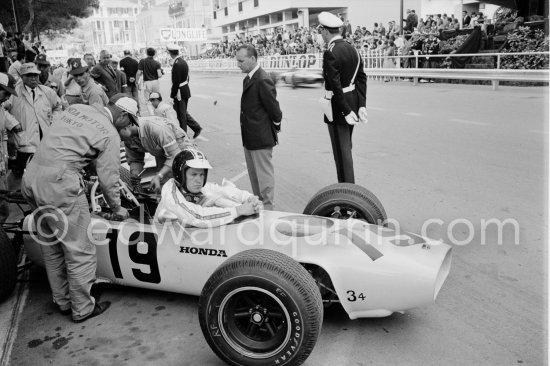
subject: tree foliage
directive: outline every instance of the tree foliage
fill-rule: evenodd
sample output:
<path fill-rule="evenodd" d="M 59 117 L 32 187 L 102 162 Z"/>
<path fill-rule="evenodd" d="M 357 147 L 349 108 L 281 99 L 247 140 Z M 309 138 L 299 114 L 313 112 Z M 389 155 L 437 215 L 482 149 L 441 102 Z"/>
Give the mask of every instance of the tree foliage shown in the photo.
<path fill-rule="evenodd" d="M 67 32 L 75 28 L 78 24 L 78 20 L 92 15 L 92 9 L 99 7 L 99 0 L 16 0 L 14 2 L 18 12 L 20 24 L 19 25 L 20 31 L 32 33 L 34 35 L 42 33 L 62 33 Z M 0 22 L 9 30 L 15 31 L 15 22 L 11 2 L 3 0 L 4 3 L 10 3 L 10 7 L 4 7 L 0 13 Z"/>

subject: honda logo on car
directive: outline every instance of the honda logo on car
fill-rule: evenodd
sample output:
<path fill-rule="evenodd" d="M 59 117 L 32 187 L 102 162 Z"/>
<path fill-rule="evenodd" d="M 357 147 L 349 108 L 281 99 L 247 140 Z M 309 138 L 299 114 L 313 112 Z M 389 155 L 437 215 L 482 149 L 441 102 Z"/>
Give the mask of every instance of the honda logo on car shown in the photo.
<path fill-rule="evenodd" d="M 188 247 L 180 246 L 180 253 L 192 254 L 197 255 L 205 255 L 212 256 L 227 257 L 225 250 L 210 249 L 193 247 Z"/>

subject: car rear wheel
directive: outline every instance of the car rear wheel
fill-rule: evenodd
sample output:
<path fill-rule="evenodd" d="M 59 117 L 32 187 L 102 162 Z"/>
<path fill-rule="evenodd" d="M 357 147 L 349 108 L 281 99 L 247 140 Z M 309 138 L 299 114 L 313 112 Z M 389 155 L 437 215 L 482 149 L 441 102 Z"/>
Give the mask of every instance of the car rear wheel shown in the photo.
<path fill-rule="evenodd" d="M 7 298 L 12 293 L 17 281 L 17 260 L 15 250 L 10 239 L 2 228 L 0 226 L 0 302 Z"/>
<path fill-rule="evenodd" d="M 286 255 L 270 250 L 257 249 L 244 251 L 230 258 L 217 269 L 207 282 L 202 291 L 199 302 L 199 319 L 202 331 L 212 350 L 223 360 L 231 365 L 300 365 L 307 359 L 315 345 L 322 327 L 323 308 L 321 296 L 313 278 L 301 265 Z"/>
<path fill-rule="evenodd" d="M 387 218 L 386 213 L 380 201 L 372 192 L 361 186 L 349 183 L 337 183 L 326 187 L 317 192 L 310 200 L 303 211 L 304 214 L 341 219 L 353 218 L 363 220 L 371 224 L 382 225 L 386 226 L 386 222 Z"/>

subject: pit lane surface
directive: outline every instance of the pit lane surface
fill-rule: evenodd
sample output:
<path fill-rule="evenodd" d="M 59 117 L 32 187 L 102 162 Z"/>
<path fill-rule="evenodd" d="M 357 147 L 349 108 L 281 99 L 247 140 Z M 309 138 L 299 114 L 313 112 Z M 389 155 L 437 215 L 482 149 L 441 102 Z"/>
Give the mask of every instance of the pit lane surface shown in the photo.
<path fill-rule="evenodd" d="M 430 84 L 414 86 L 407 82 L 384 83 L 375 81 L 368 84 L 369 124 L 356 126 L 353 140 L 356 181 L 373 191 L 384 204 L 389 217 L 398 220 L 403 230 L 419 233 L 426 220 L 436 217 L 441 223 L 428 226 L 428 236 L 466 242 L 455 246 L 451 272 L 434 305 L 385 318 L 349 320 L 343 312 L 325 315 L 321 336 L 306 365 L 518 365 L 540 365 L 546 362 L 546 314 L 545 310 L 547 266 L 546 195 L 548 124 L 548 88 L 503 88 L 494 93 L 489 86 Z M 30 273 L 28 298 L 20 319 L 11 355 L 11 365 L 222 365 L 203 339 L 197 316 L 198 298 L 183 295 L 112 286 L 104 291 L 101 299 L 112 301 L 112 306 L 105 314 L 77 325 L 54 310 L 44 270 L 33 268 Z M 293 89 L 279 83 L 278 96 L 284 116 L 279 146 L 274 149 L 276 180 L 276 207 L 281 211 L 301 212 L 309 198 L 321 187 L 335 182 L 336 175 L 327 131 L 318 108 L 319 88 L 306 87 Z M 241 188 L 251 189 L 245 171 L 238 119 L 242 77 L 191 73 L 189 111 L 205 128 L 198 143 L 214 167 L 208 178 L 218 182 L 223 178 L 233 178 Z M 516 242 L 514 232 L 507 225 L 500 245 L 495 229 L 482 236 L 482 219 L 517 219 L 520 239 Z M 168 97 L 170 75 L 166 75 L 162 83 L 163 96 Z"/>

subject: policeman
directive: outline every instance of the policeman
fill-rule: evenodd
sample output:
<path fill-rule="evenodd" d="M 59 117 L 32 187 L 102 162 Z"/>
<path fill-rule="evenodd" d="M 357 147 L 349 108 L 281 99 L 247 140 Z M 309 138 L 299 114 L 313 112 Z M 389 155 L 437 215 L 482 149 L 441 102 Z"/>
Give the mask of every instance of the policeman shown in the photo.
<path fill-rule="evenodd" d="M 191 96 L 189 85 L 189 68 L 187 62 L 179 54 L 179 47 L 176 45 L 168 45 L 167 50 L 170 56 L 173 60 L 172 73 L 172 85 L 170 97 L 173 98 L 175 111 L 176 111 L 180 126 L 186 132 L 188 127 L 195 132 L 193 138 L 197 138 L 202 130 L 201 126 L 193 119 L 188 119 L 187 116 L 188 101 Z"/>
<path fill-rule="evenodd" d="M 327 45 L 327 49 L 323 55 L 323 74 L 325 82 L 324 112 L 324 121 L 328 127 L 339 182 L 355 183 L 351 150 L 353 126 L 360 122 L 367 123 L 366 100 L 366 76 L 363 69 L 363 63 L 358 51 L 341 37 L 339 29 L 343 25 L 342 20 L 332 13 L 322 12 L 318 15 L 319 24 L 319 31 L 324 41 Z"/>
<path fill-rule="evenodd" d="M 95 161 L 99 182 L 105 198 L 115 217 L 122 219 L 128 218 L 128 211 L 121 206 L 119 194 L 120 138 L 113 125 L 128 119 L 128 113 L 114 103 L 109 103 L 106 107 L 96 104 L 90 106 L 78 104 L 73 105 L 56 117 L 38 147 L 23 176 L 21 191 L 28 202 L 35 210 L 34 216 L 45 264 L 54 302 L 62 314 L 72 314 L 73 321 L 80 322 L 103 313 L 110 306 L 110 302 L 97 303 L 91 295 L 91 287 L 95 280 L 96 270 L 96 249 L 88 233 L 91 220 L 88 203 L 82 183 L 81 170 Z"/>
<path fill-rule="evenodd" d="M 139 175 L 144 167 L 144 159 L 146 151 L 155 157 L 158 171 L 151 181 L 151 188 L 155 191 L 160 193 L 161 186 L 171 175 L 173 161 L 176 155 L 185 148 L 192 145 L 183 130 L 171 122 L 164 118 L 156 116 L 144 117 L 137 118 L 138 105 L 136 101 L 132 99 L 124 104 L 124 108 L 132 117 L 128 120 L 122 120 L 115 123 L 115 126 L 124 143 L 127 161 L 130 167 L 130 171 L 132 176 L 132 184 L 135 185 L 139 182 Z"/>

